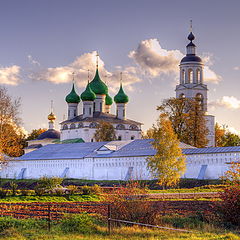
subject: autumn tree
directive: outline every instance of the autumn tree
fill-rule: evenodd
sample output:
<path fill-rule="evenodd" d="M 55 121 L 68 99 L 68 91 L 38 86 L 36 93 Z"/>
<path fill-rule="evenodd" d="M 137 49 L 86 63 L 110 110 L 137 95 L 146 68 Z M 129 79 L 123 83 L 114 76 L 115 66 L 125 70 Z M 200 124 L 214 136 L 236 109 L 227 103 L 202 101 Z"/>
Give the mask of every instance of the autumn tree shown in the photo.
<path fill-rule="evenodd" d="M 157 107 L 161 114 L 166 114 L 171 122 L 175 133 L 180 141 L 193 146 L 198 147 L 205 147 L 208 142 L 207 138 L 208 130 L 206 126 L 205 114 L 200 103 L 198 99 L 178 98 L 172 98 L 168 99 L 165 99 L 160 106 Z"/>
<path fill-rule="evenodd" d="M 155 155 L 147 158 L 147 165 L 154 178 L 157 178 L 159 184 L 165 187 L 168 186 L 173 186 L 178 183 L 180 178 L 184 172 L 186 167 L 185 161 L 185 157 L 182 153 L 181 149 L 179 145 L 180 143 L 176 134 L 173 129 L 171 121 L 165 115 L 161 115 L 157 122 L 153 127 L 153 139 L 154 139 L 152 143 L 153 147 L 156 151 Z"/>
<path fill-rule="evenodd" d="M 22 143 L 24 136 L 21 130 L 20 126 L 21 120 L 19 116 L 20 104 L 20 99 L 14 99 L 9 95 L 5 87 L 0 87 L 0 153 L 15 157 L 23 154 L 23 145 Z"/>
<path fill-rule="evenodd" d="M 102 121 L 102 122 L 98 124 L 97 129 L 94 135 L 94 137 L 97 142 L 106 141 L 111 141 L 116 140 L 116 135 L 114 127 L 111 123 L 106 122 Z"/>
<path fill-rule="evenodd" d="M 221 126 L 217 123 L 216 122 L 215 129 L 215 145 L 218 147 L 238 146 L 240 146 L 240 136 L 236 134 L 229 131 L 225 125 Z"/>
<path fill-rule="evenodd" d="M 150 128 L 145 132 L 147 133 L 143 133 L 142 136 L 143 139 L 149 139 L 153 138 L 154 128 L 152 128 L 154 127 Z"/>
<path fill-rule="evenodd" d="M 46 129 L 38 128 L 40 129 L 33 129 L 26 139 L 27 141 L 37 139 L 39 135 L 48 130 Z"/>

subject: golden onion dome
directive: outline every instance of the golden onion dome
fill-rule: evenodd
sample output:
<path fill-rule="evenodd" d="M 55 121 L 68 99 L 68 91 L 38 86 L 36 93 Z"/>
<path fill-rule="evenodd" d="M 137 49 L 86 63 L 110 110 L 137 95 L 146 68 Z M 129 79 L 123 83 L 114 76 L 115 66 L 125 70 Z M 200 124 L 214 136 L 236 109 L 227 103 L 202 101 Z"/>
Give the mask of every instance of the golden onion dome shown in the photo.
<path fill-rule="evenodd" d="M 51 112 L 48 116 L 48 120 L 52 121 L 56 120 L 56 115 L 55 117 L 54 113 Z"/>

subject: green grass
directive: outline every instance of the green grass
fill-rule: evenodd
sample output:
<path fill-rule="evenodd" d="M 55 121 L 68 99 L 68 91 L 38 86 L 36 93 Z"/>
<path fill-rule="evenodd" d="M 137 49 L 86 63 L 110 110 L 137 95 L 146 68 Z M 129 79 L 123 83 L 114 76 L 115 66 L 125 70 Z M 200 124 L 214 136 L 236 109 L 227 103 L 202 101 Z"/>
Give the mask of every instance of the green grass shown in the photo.
<path fill-rule="evenodd" d="M 57 229 L 58 228 L 53 229 L 49 232 L 45 229 L 33 229 L 35 228 L 27 229 L 19 229 L 11 228 L 7 229 L 0 234 L 0 239 L 9 240 L 58 240 L 70 240 L 68 239 L 77 240 L 130 240 L 128 239 L 135 240 L 171 240 L 190 240 L 188 239 L 195 240 L 239 240 L 240 238 L 238 235 L 230 232 L 214 233 L 201 232 L 191 233 L 183 233 L 165 230 L 153 230 L 148 228 L 128 227 L 115 228 L 110 236 L 107 233 L 107 227 L 98 227 L 98 233 L 87 234 L 75 233 L 64 233 Z"/>
<path fill-rule="evenodd" d="M 101 199 L 99 196 L 95 195 L 72 195 L 68 196 L 7 196 L 6 198 L 0 199 L 0 203 L 11 202 L 15 203 L 16 202 L 70 202 L 74 201 L 79 202 L 96 201 L 100 201 Z"/>

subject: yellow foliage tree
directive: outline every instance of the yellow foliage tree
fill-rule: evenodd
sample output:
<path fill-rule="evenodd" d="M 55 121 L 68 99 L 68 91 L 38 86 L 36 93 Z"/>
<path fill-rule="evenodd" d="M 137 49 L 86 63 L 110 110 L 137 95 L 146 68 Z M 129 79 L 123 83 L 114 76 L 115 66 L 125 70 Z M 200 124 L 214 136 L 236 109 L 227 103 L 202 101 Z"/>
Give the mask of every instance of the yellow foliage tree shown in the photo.
<path fill-rule="evenodd" d="M 179 182 L 180 178 L 184 172 L 186 167 L 185 161 L 185 157 L 182 153 L 181 149 L 179 145 L 180 143 L 174 131 L 170 120 L 164 115 L 160 115 L 160 117 L 157 122 L 157 124 L 153 126 L 153 136 L 154 140 L 152 143 L 153 147 L 156 151 L 155 155 L 147 158 L 147 162 L 148 168 L 152 174 L 153 177 L 158 179 L 158 183 L 164 187 L 176 185 Z"/>
<path fill-rule="evenodd" d="M 96 131 L 94 135 L 94 137 L 97 142 L 106 141 L 111 141 L 116 140 L 116 135 L 114 127 L 111 123 L 106 122 L 102 121 L 98 126 Z"/>

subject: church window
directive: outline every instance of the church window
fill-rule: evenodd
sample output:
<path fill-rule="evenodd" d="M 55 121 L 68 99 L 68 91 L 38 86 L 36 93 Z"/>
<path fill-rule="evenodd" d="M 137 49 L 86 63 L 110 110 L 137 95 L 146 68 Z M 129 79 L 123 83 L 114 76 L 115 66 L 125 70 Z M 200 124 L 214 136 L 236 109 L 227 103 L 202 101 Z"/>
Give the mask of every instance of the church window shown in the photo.
<path fill-rule="evenodd" d="M 100 112 L 102 112 L 102 101 L 100 104 Z"/>
<path fill-rule="evenodd" d="M 93 108 L 95 112 L 95 110 L 96 105 L 94 101 Z"/>
<path fill-rule="evenodd" d="M 125 130 L 125 126 L 122 124 L 118 124 L 116 127 L 117 130 Z"/>
<path fill-rule="evenodd" d="M 193 71 L 194 70 L 190 69 L 188 71 L 188 83 L 192 83 L 193 81 Z"/>
<path fill-rule="evenodd" d="M 63 130 L 67 130 L 68 129 L 68 125 L 66 124 L 63 125 Z"/>
<path fill-rule="evenodd" d="M 198 74 L 196 74 L 197 78 L 197 83 L 200 83 L 201 77 L 201 73 L 199 69 L 198 68 L 196 73 Z"/>
<path fill-rule="evenodd" d="M 76 127 L 74 123 L 73 122 L 70 126 L 70 129 L 75 129 Z"/>
<path fill-rule="evenodd" d="M 131 140 L 134 140 L 135 137 L 133 136 L 131 136 Z"/>
<path fill-rule="evenodd" d="M 138 130 L 138 127 L 135 125 L 130 125 L 129 129 L 132 130 Z"/>
<path fill-rule="evenodd" d="M 125 117 L 125 109 L 123 109 L 123 117 Z"/>
<path fill-rule="evenodd" d="M 118 136 L 118 140 L 122 140 L 122 137 L 120 136 Z"/>
<path fill-rule="evenodd" d="M 74 116 L 78 115 L 76 114 L 76 110 L 74 110 Z"/>
<path fill-rule="evenodd" d="M 181 73 L 181 83 L 185 83 L 185 70 L 183 69 Z"/>
<path fill-rule="evenodd" d="M 89 115 L 91 115 L 91 108 L 89 108 Z"/>
<path fill-rule="evenodd" d="M 85 114 L 85 108 L 83 108 L 83 114 Z"/>
<path fill-rule="evenodd" d="M 93 142 L 93 139 L 91 139 L 91 142 Z"/>

